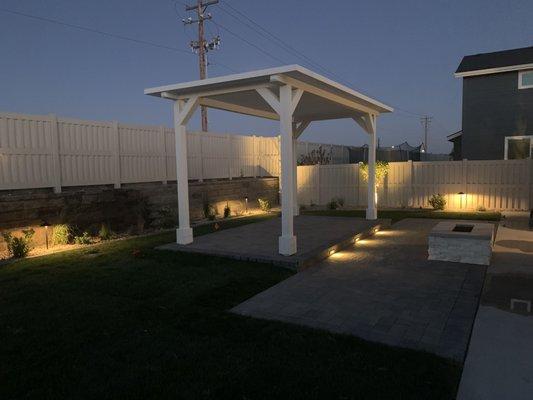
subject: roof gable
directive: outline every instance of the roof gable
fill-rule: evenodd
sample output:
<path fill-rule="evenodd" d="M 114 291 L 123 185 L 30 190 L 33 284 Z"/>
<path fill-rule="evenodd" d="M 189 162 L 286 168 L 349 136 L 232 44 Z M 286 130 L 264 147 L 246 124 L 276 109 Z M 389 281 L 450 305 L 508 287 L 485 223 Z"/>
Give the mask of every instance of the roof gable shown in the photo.
<path fill-rule="evenodd" d="M 455 73 L 456 77 L 478 75 L 533 68 L 533 46 L 529 47 L 508 50 L 502 51 L 464 56 Z"/>

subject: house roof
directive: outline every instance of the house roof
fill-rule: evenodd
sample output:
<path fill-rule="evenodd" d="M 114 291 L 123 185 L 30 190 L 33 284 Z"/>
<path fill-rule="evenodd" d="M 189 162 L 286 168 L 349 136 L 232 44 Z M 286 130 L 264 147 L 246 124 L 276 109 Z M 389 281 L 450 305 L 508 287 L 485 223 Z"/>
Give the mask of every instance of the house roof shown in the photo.
<path fill-rule="evenodd" d="M 201 80 L 168 85 L 146 89 L 144 94 L 171 99 L 183 99 L 196 95 L 200 97 L 200 104 L 214 108 L 273 119 L 279 119 L 277 115 L 269 104 L 257 92 L 257 88 L 268 88 L 278 97 L 280 85 L 289 84 L 296 88 L 302 89 L 304 93 L 294 112 L 294 120 L 316 120 L 342 118 L 348 118 L 358 114 L 371 113 L 377 114 L 391 112 L 393 108 L 363 94 L 298 65 L 288 65 L 279 67 L 223 76 Z"/>
<path fill-rule="evenodd" d="M 480 75 L 511 71 L 529 69 L 533 69 L 533 47 L 528 47 L 481 54 L 470 55 L 463 57 L 461 62 L 455 73 L 455 77 L 463 77 Z"/>
<path fill-rule="evenodd" d="M 458 131 L 446 136 L 446 137 L 448 141 L 452 141 L 457 138 L 462 136 L 463 132 L 464 131 L 460 130 Z"/>

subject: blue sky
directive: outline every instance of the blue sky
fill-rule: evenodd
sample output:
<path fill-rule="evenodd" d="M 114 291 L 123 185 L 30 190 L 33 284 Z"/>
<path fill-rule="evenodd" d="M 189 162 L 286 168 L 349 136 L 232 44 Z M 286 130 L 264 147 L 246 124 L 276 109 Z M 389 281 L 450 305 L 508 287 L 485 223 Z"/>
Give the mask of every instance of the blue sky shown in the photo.
<path fill-rule="evenodd" d="M 434 116 L 429 143 L 431 152 L 447 152 L 451 149 L 444 136 L 461 128 L 461 81 L 452 76 L 463 55 L 533 45 L 533 2 L 529 0 L 496 1 L 490 0 L 406 0 L 402 1 L 384 0 L 361 1 L 343 0 L 333 2 L 272 0 L 268 1 L 221 0 L 221 5 L 209 9 L 220 27 L 209 23 L 208 32 L 222 36 L 222 48 L 210 54 L 209 76 L 224 75 L 232 72 L 218 62 L 240 72 L 285 64 L 298 63 L 348 85 L 396 108 L 396 112 L 377 121 L 381 145 L 397 144 L 406 140 L 412 144 L 419 144 L 423 135 L 418 113 Z M 143 95 L 143 88 L 197 79 L 197 58 L 192 54 L 157 48 L 0 12 L 0 111 L 42 114 L 54 113 L 63 116 L 134 123 L 171 125 L 171 106 L 169 102 Z M 90 27 L 95 29 L 188 50 L 188 42 L 194 35 L 195 27 L 184 28 L 180 18 L 186 15 L 182 2 L 167 0 L 2 0 L 0 7 Z M 357 145 L 365 143 L 365 136 L 352 121 L 343 120 L 311 124 L 301 140 Z M 218 111 L 210 111 L 210 129 L 219 132 L 271 135 L 277 134 L 277 123 Z M 238 21 L 230 5 L 285 40 L 290 45 L 334 74 L 326 72 L 285 51 Z M 229 33 L 226 28 L 277 58 L 271 58 Z M 200 126 L 197 116 L 192 122 L 192 128 Z"/>

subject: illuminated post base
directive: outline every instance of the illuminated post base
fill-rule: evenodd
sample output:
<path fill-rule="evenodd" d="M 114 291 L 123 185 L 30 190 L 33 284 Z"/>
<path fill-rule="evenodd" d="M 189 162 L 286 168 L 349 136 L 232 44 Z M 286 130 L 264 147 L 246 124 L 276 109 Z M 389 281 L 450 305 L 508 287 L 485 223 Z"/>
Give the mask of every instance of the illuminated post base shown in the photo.
<path fill-rule="evenodd" d="M 288 256 L 295 254 L 297 251 L 297 243 L 296 236 L 280 236 L 279 239 L 279 253 L 283 255 Z"/>

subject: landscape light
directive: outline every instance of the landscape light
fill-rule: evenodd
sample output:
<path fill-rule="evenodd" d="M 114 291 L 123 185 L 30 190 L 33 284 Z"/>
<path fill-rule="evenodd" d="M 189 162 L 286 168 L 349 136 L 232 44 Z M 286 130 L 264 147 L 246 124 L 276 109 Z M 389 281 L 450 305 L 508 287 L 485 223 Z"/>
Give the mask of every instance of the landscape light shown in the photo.
<path fill-rule="evenodd" d="M 48 243 L 48 227 L 51 225 L 45 220 L 44 219 L 40 226 L 45 228 L 45 239 L 46 249 L 48 249 L 49 248 Z"/>

